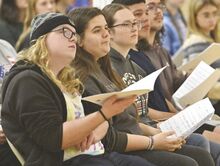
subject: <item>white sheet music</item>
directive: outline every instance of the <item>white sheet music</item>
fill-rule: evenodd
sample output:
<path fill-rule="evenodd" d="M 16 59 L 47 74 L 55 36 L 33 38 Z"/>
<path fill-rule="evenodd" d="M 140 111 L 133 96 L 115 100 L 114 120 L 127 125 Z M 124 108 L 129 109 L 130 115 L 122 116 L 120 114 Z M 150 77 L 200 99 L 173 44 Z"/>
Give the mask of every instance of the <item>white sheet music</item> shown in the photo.
<path fill-rule="evenodd" d="M 190 75 L 180 87 L 174 94 L 173 96 L 176 98 L 180 98 L 189 92 L 200 84 L 210 76 L 215 70 L 210 66 L 203 62 L 201 62 Z"/>
<path fill-rule="evenodd" d="M 201 100 L 194 104 L 188 107 L 182 111 L 165 121 L 160 123 L 158 127 L 162 130 L 160 131 L 175 131 L 175 136 L 179 137 L 181 136 L 186 137 L 188 136 L 203 124 L 210 119 L 214 115 L 214 111 L 215 111 L 209 99 L 208 98 Z"/>
<path fill-rule="evenodd" d="M 203 62 L 200 62 L 199 64 L 185 81 L 173 95 L 173 98 L 176 104 L 182 108 L 186 107 L 186 106 L 198 101 L 202 99 L 208 92 L 220 77 L 220 71 L 218 70 L 213 69 L 212 67 Z"/>
<path fill-rule="evenodd" d="M 157 78 L 162 71 L 168 66 L 170 65 L 166 65 L 166 66 L 152 73 L 140 80 L 129 86 L 122 90 L 123 92 L 128 91 L 146 88 L 147 89 L 152 90 L 154 89 L 154 85 Z"/>

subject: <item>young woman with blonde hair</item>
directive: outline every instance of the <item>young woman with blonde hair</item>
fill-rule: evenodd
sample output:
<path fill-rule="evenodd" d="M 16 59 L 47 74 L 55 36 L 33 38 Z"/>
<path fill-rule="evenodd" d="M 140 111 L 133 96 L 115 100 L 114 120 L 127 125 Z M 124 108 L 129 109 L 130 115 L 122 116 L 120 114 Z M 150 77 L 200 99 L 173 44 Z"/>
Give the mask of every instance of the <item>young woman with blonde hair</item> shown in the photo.
<path fill-rule="evenodd" d="M 182 47 L 183 53 L 186 60 L 187 61 L 191 59 L 197 55 L 199 53 L 208 47 L 211 43 L 220 41 L 220 36 L 219 36 L 217 31 L 218 13 L 218 7 L 214 1 L 212 0 L 191 0 L 189 3 L 189 16 L 187 20 L 188 22 L 188 36 L 184 43 Z"/>

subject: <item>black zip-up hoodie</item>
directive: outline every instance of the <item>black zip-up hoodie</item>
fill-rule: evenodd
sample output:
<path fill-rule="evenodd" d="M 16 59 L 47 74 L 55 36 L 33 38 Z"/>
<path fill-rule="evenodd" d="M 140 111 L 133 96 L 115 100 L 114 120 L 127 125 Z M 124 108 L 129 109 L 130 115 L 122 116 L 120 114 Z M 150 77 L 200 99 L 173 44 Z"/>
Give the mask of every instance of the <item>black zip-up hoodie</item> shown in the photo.
<path fill-rule="evenodd" d="M 125 152 L 127 145 L 127 133 L 141 135 L 143 135 L 143 133 L 136 118 L 137 116 L 136 108 L 134 106 L 130 106 L 122 113 L 113 117 L 111 121 L 109 122 L 110 126 L 105 137 L 101 140 L 104 145 L 107 152 L 113 152 L 111 151 L 121 152 Z M 92 73 L 94 74 L 90 74 L 86 81 L 84 82 L 83 83 L 85 87 L 85 92 L 84 90 L 83 96 L 89 96 L 102 93 L 112 92 L 120 90 L 103 74 L 105 73 L 96 73 L 98 74 Z M 85 114 L 89 114 L 94 112 L 101 108 L 96 105 L 89 102 L 83 101 L 82 101 L 84 108 Z"/>
<path fill-rule="evenodd" d="M 7 138 L 9 139 L 21 154 L 25 160 L 25 166 L 61 166 L 63 162 L 63 150 L 61 149 L 62 143 L 62 126 L 67 116 L 65 100 L 61 91 L 41 70 L 38 66 L 24 61 L 18 61 L 11 69 L 4 79 L 2 89 L 2 126 Z"/>

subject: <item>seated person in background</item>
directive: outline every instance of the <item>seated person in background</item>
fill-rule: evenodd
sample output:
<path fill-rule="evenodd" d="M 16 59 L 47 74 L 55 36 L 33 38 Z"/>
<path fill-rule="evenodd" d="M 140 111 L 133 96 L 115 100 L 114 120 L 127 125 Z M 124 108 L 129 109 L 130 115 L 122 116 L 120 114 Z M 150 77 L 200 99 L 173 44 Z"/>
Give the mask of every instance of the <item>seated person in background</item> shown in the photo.
<path fill-rule="evenodd" d="M 163 46 L 166 48 L 169 53 L 169 55 L 173 56 L 178 50 L 182 45 L 185 39 L 186 39 L 187 31 L 187 27 L 185 18 L 184 18 L 180 8 L 181 6 L 184 2 L 184 0 L 166 0 L 165 2 L 166 6 L 166 10 L 165 10 L 163 19 L 164 23 L 164 37 L 162 37 Z M 151 6 L 147 7 L 150 8 L 151 8 Z"/>
<path fill-rule="evenodd" d="M 84 113 L 81 101 L 80 93 L 82 90 L 82 85 L 80 81 L 74 77 L 74 70 L 69 66 L 70 62 L 74 59 L 76 50 L 76 40 L 77 42 L 75 27 L 72 21 L 65 15 L 56 13 L 48 13 L 37 16 L 32 22 L 31 37 L 33 45 L 26 50 L 20 53 L 20 59 L 11 69 L 8 74 L 4 79 L 2 89 L 2 126 L 6 136 L 19 152 L 24 159 L 27 166 L 74 166 L 78 165 L 83 166 L 134 166 L 138 165 L 145 166 L 155 166 L 138 157 L 119 154 L 114 152 L 105 154 L 103 145 L 100 141 L 105 135 L 108 129 L 108 124 L 106 120 L 117 114 L 122 112 L 128 106 L 134 102 L 135 96 L 120 100 L 113 96 L 106 100 L 99 111 L 84 117 Z"/>
<path fill-rule="evenodd" d="M 6 40 L 7 41 L 14 47 L 19 37 L 22 32 L 23 27 L 23 23 L 25 15 L 25 9 L 27 8 L 28 4 L 27 5 L 27 0 L 19 0 L 21 1 L 15 0 L 2 0 L 2 4 L 0 10 L 0 39 Z"/>
<path fill-rule="evenodd" d="M 219 10 L 220 10 L 214 0 L 191 0 L 189 3 L 189 8 L 190 8 L 189 12 L 188 25 L 189 32 L 188 37 L 184 43 L 182 47 L 182 53 L 183 53 L 186 60 L 187 61 L 191 60 L 192 59 L 197 56 L 197 54 L 201 52 L 207 48 L 211 43 L 216 42 L 220 42 L 220 37 L 219 33 L 220 33 L 218 25 L 219 20 L 220 16 L 218 14 Z M 220 83 L 218 82 L 211 90 L 208 95 L 212 100 L 213 98 L 213 102 L 216 112 L 216 114 L 220 115 L 220 104 L 219 87 Z M 220 68 L 220 60 L 218 60 L 211 64 L 212 67 L 216 68 Z"/>
<path fill-rule="evenodd" d="M 57 7 L 56 7 L 58 12 L 65 13 L 67 13 L 69 9 L 70 6 L 74 4 L 75 0 L 57 0 Z"/>
<path fill-rule="evenodd" d="M 14 64 L 17 56 L 17 53 L 13 46 L 11 44 L 4 40 L 0 39 L 0 65 L 4 65 L 2 66 L 6 67 L 7 71 L 8 71 L 10 67 Z"/>
<path fill-rule="evenodd" d="M 2 81 L 2 80 L 5 74 L 5 72 L 9 71 L 10 67 L 15 63 L 15 59 L 17 55 L 16 51 L 15 50 L 11 45 L 11 44 L 4 40 L 1 40 L 0 38 L 0 87 L 1 89 Z M 19 162 L 12 151 L 9 146 L 6 142 L 6 138 L 1 126 L 1 114 L 0 116 L 0 165 L 5 166 L 20 166 L 20 164 Z M 1 112 L 1 104 L 3 103 L 0 103 L 0 114 Z M 0 102 L 1 100 L 1 95 L 0 97 Z"/>
<path fill-rule="evenodd" d="M 217 35 L 218 10 L 218 6 L 215 4 L 214 0 L 191 0 L 189 3 L 189 12 L 187 21 L 188 27 L 188 36 L 183 45 L 182 48 L 181 48 L 185 59 L 188 61 L 193 58 L 199 53 L 206 49 L 211 43 L 216 42 L 220 42 L 220 36 Z M 213 64 L 213 67 L 220 67 L 220 64 Z"/>
<path fill-rule="evenodd" d="M 26 12 L 24 21 L 23 26 L 23 30 L 17 42 L 16 43 L 16 48 L 17 52 L 21 51 L 22 49 L 27 48 L 30 46 L 30 29 L 31 22 L 34 17 L 39 14 L 42 14 L 48 12 L 55 12 L 56 10 L 56 1 L 54 0 L 28 0 L 28 7 L 26 8 Z"/>

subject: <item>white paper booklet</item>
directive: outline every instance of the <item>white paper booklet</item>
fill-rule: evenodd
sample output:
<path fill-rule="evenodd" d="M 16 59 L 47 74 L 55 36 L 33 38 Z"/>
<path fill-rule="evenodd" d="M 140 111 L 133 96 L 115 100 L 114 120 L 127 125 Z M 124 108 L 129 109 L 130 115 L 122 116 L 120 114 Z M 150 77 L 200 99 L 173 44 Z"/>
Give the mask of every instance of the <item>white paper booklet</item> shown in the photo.
<path fill-rule="evenodd" d="M 203 61 L 208 64 L 210 65 L 211 64 L 217 60 L 220 59 L 220 43 L 214 43 L 209 46 L 209 47 L 199 54 L 193 59 L 184 65 L 183 65 L 177 69 L 184 71 L 189 72 L 193 70 L 201 61 Z"/>
<path fill-rule="evenodd" d="M 212 87 L 217 81 L 220 77 L 220 70 L 216 69 L 216 70 L 202 61 L 199 64 L 185 81 L 173 95 L 173 98 L 177 106 L 178 106 L 183 109 L 184 108 L 187 106 L 192 104 L 204 98 L 205 96 Z"/>
<path fill-rule="evenodd" d="M 99 94 L 82 98 L 82 100 L 84 100 L 95 103 L 101 105 L 103 102 L 105 100 L 110 97 L 110 96 L 115 95 L 120 99 L 121 98 L 125 98 L 134 95 L 140 96 L 139 95 L 145 94 L 153 90 L 154 89 L 154 85 L 156 80 L 160 74 L 167 66 L 164 67 L 154 72 L 140 80 L 122 90 L 122 91 L 107 93 Z"/>
<path fill-rule="evenodd" d="M 181 136 L 186 137 L 188 136 L 202 125 L 207 121 L 214 115 L 214 111 L 215 111 L 209 99 L 208 98 L 204 98 L 206 99 L 201 100 L 194 104 L 188 107 L 181 111 L 177 114 L 165 121 L 160 123 L 158 127 L 162 130 L 160 131 L 173 131 L 175 132 L 175 136 L 179 137 Z"/>

